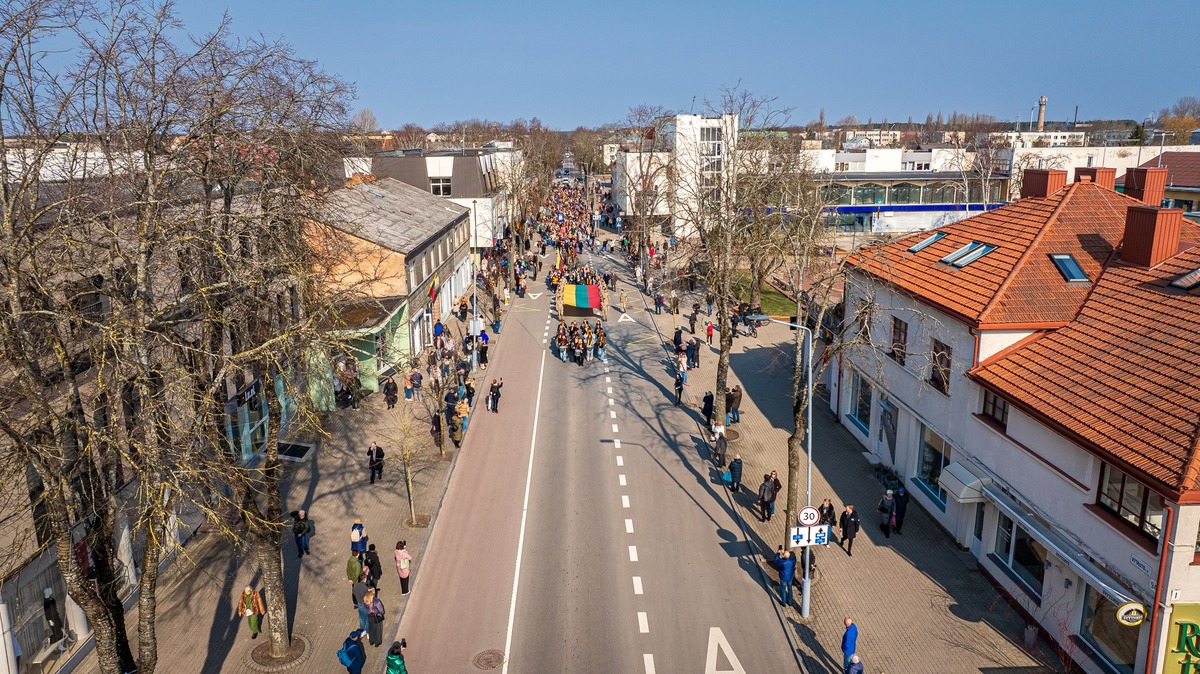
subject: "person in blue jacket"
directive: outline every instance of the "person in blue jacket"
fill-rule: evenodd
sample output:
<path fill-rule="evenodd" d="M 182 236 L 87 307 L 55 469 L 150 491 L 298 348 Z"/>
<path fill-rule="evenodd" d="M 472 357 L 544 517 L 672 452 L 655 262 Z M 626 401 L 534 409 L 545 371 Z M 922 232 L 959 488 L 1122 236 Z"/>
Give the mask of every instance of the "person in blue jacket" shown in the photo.
<path fill-rule="evenodd" d="M 342 648 L 350 656 L 351 662 L 346 667 L 348 674 L 361 674 L 366 662 L 365 652 L 362 646 L 360 639 L 363 631 L 357 630 L 350 632 L 348 637 L 344 640 Z"/>
<path fill-rule="evenodd" d="M 790 605 L 793 601 L 792 586 L 794 581 L 796 560 L 789 550 L 780 545 L 774 560 L 779 570 L 780 575 L 781 595 L 781 603 L 786 606 Z"/>

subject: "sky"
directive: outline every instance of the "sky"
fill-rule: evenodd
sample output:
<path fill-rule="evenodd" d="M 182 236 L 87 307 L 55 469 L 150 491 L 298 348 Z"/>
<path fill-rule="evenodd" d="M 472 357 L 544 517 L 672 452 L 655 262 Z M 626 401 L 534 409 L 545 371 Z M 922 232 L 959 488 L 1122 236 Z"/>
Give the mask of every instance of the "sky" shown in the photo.
<path fill-rule="evenodd" d="M 602 2 L 549 2 L 541 0 L 444 0 L 433 2 L 366 0 L 178 0 L 177 11 L 187 30 L 199 34 L 214 29 L 227 6 L 235 33 L 285 39 L 302 55 L 357 86 L 355 109 L 371 109 L 383 129 L 411 123 L 426 126 L 476 118 L 503 121 L 538 118 L 549 127 L 565 130 L 620 121 L 634 104 L 651 104 L 682 112 L 710 112 L 726 87 L 739 86 L 791 110 L 790 123 L 803 124 L 817 118 L 822 107 L 829 123 L 848 115 L 877 122 L 923 121 L 928 113 L 987 113 L 1003 120 L 1027 120 L 1040 95 L 1048 96 L 1047 120 L 1071 120 L 1078 104 L 1080 119 L 1143 118 L 1185 96 L 1199 96 L 1194 31 L 1200 20 L 1200 1 L 1010 0 L 1000 4 L 984 0 L 810 1 L 606 0 Z"/>

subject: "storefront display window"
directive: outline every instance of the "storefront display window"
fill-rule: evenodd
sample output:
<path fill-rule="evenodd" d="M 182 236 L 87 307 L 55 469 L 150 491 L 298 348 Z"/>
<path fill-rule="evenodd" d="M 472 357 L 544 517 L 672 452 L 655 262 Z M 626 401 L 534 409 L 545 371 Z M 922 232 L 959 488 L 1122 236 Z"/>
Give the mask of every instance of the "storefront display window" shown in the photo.
<path fill-rule="evenodd" d="M 939 483 L 939 478 L 943 469 L 952 461 L 952 446 L 930 428 L 921 425 L 920 452 L 915 478 L 943 505 L 946 501 L 946 493 Z"/>
<path fill-rule="evenodd" d="M 1113 669 L 1122 674 L 1133 674 L 1139 634 L 1139 628 L 1121 625 L 1116 619 L 1117 606 L 1101 593 L 1089 585 L 1086 589 L 1079 636 L 1111 665 Z"/>

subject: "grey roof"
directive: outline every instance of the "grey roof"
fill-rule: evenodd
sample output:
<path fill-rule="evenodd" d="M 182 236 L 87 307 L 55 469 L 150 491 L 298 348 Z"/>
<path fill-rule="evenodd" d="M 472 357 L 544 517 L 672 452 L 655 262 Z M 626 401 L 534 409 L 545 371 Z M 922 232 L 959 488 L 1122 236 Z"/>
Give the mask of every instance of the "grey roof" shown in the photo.
<path fill-rule="evenodd" d="M 383 178 L 378 180 L 345 187 L 329 194 L 327 224 L 398 253 L 409 254 L 422 248 L 451 225 L 467 217 L 469 209 L 392 178 Z"/>

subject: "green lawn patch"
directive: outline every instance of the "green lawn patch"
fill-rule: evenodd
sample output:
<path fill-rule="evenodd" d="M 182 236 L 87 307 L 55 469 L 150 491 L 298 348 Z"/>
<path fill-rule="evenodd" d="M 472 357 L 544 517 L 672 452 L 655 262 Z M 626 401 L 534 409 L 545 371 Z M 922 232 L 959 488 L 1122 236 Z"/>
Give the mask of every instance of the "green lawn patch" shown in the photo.
<path fill-rule="evenodd" d="M 762 309 L 765 314 L 773 316 L 793 316 L 796 312 L 796 303 L 769 283 L 765 283 L 762 289 L 761 296 Z M 740 300 L 749 301 L 751 295 L 750 290 L 751 276 L 749 270 L 738 270 L 733 273 L 732 285 L 733 294 Z"/>

